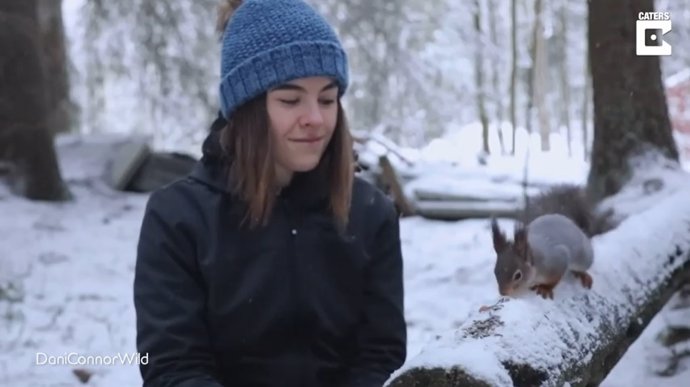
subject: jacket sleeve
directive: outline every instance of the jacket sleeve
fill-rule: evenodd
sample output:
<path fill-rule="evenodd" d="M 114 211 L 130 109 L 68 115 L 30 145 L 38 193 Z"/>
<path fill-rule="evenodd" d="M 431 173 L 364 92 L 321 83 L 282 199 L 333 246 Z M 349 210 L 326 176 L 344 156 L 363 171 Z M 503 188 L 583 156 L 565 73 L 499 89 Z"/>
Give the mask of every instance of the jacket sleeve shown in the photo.
<path fill-rule="evenodd" d="M 151 194 L 144 215 L 137 250 L 134 285 L 134 298 L 137 326 L 137 349 L 142 356 L 148 354 L 148 361 L 140 366 L 144 387 L 223 387 L 216 379 L 215 361 L 212 355 L 207 327 L 204 318 L 205 293 L 195 262 L 195 243 L 189 231 L 189 225 L 183 222 L 179 212 L 182 196 L 177 196 L 172 186 Z"/>
<path fill-rule="evenodd" d="M 377 232 L 373 242 L 373 252 L 366 283 L 366 308 L 365 319 L 359 335 L 359 356 L 350 373 L 351 379 L 347 382 L 347 386 L 380 387 L 389 379 L 390 375 L 405 362 L 407 333 L 404 312 L 403 266 L 397 213 L 391 202 L 385 199 L 386 219 Z"/>

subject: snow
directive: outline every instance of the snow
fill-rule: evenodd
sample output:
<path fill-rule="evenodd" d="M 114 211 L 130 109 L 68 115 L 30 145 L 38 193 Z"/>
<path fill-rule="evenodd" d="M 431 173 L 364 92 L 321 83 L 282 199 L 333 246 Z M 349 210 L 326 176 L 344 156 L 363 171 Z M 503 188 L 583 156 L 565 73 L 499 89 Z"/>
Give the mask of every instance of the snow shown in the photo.
<path fill-rule="evenodd" d="M 15 386 L 33 386 L 50 381 L 56 386 L 78 385 L 68 365 L 36 365 L 38 353 L 61 355 L 73 352 L 86 356 L 123 356 L 134 353 L 135 321 L 131 302 L 135 243 L 147 195 L 114 192 L 98 180 L 106 166 L 95 161 L 113 146 L 113 139 L 94 138 L 88 151 L 79 152 L 78 141 L 62 141 L 61 160 L 65 176 L 75 197 L 73 202 L 60 205 L 30 202 L 3 192 L 0 196 L 0 234 L 4 235 L 0 248 L 0 287 L 13 280 L 24 296 L 21 302 L 0 301 L 0 385 Z M 141 383 L 135 366 L 127 365 L 102 366 L 93 377 L 90 384 L 104 386 L 133 386 Z"/>
<path fill-rule="evenodd" d="M 664 83 L 666 88 L 674 87 L 690 79 L 690 68 L 686 68 L 666 78 Z"/>
<path fill-rule="evenodd" d="M 14 196 L 0 183 L 0 232 L 4 237 L 0 249 L 0 286 L 6 289 L 11 282 L 15 288 L 0 301 L 0 386 L 40 386 L 49 381 L 58 387 L 80 385 L 71 370 L 82 367 L 93 373 L 88 385 L 103 387 L 140 385 L 137 364 L 91 365 L 36 365 L 38 353 L 60 357 L 72 353 L 85 356 L 130 356 L 136 353 L 132 287 L 135 246 L 147 195 L 111 191 L 101 179 L 108 165 L 103 160 L 120 140 L 115 136 L 91 136 L 86 139 L 63 137 L 58 143 L 61 164 L 76 200 L 65 204 L 34 203 Z M 660 248 L 676 240 L 686 252 L 690 246 L 680 233 L 687 230 L 690 184 L 688 177 L 662 166 L 656 166 L 637 176 L 612 205 L 630 215 L 615 232 L 594 239 L 597 260 L 593 270 L 594 286 L 589 295 L 572 278 L 555 288 L 555 302 L 529 295 L 508 301 L 500 299 L 495 288 L 489 226 L 486 220 L 444 222 L 412 217 L 401 220 L 401 235 L 405 262 L 406 316 L 409 327 L 408 359 L 405 366 L 465 364 L 472 373 L 483 375 L 495 385 L 508 385 L 507 373 L 501 372 L 500 360 L 515 355 L 516 351 L 529 354 L 527 360 L 537 365 L 550 355 L 567 349 L 539 346 L 541 342 L 561 343 L 556 338 L 558 327 L 568 327 L 582 339 L 593 333 L 594 323 L 610 316 L 594 316 L 592 323 L 582 319 L 583 301 L 588 299 L 611 304 L 626 302 L 613 292 L 618 276 L 634 281 L 658 270 L 659 261 L 637 259 L 664 253 Z M 604 383 L 604 387 L 651 385 L 661 387 L 685 385 L 690 375 L 690 362 L 682 362 L 677 375 L 663 378 L 655 375 L 671 352 L 655 342 L 655 336 L 670 321 L 683 321 L 676 311 L 667 308 L 657 316 Z M 459 335 L 475 320 L 499 314 L 505 325 L 500 330 L 507 345 L 497 345 L 494 339 L 458 341 Z M 555 328 L 532 325 L 522 316 L 545 314 Z M 643 195 L 659 185 L 649 183 L 650 177 L 663 181 L 663 189 Z M 520 338 L 536 330 L 541 341 L 526 341 Z M 643 296 L 646 287 L 632 288 L 633 300 Z M 499 219 L 501 226 L 510 230 L 512 221 Z M 490 311 L 479 313 L 479 307 L 491 305 Z M 560 362 L 557 357 L 544 367 Z M 655 244 L 638 242 L 653 239 Z M 673 212 L 678 216 L 661 216 Z"/>
<path fill-rule="evenodd" d="M 481 147 L 480 136 L 481 128 L 477 123 L 462 126 L 451 126 L 447 134 L 440 138 L 433 140 L 427 145 L 415 152 L 403 149 L 398 151 L 412 157 L 416 164 L 412 167 L 403 163 L 395 164 L 403 173 L 412 174 L 424 172 L 425 176 L 432 175 L 455 178 L 461 178 L 463 182 L 469 178 L 477 178 L 484 183 L 489 175 L 492 181 L 500 182 L 509 181 L 521 184 L 526 177 L 529 182 L 536 185 L 560 183 L 578 183 L 585 180 L 588 165 L 581 157 L 563 157 L 568 154 L 567 141 L 558 131 L 550 136 L 551 147 L 549 152 L 537 151 L 540 147 L 540 138 L 538 133 L 529 134 L 522 128 L 517 128 L 516 133 L 517 150 L 514 157 L 503 156 L 485 157 L 479 151 Z M 490 147 L 495 150 L 500 149 L 495 126 L 491 126 Z M 506 134 L 505 143 L 510 145 L 512 130 L 510 124 L 505 122 L 503 129 Z M 582 155 L 583 151 L 577 141 L 573 141 L 573 155 Z M 486 168 L 478 162 L 480 158 L 491 168 Z M 367 149 L 371 152 L 378 154 L 380 149 Z"/>

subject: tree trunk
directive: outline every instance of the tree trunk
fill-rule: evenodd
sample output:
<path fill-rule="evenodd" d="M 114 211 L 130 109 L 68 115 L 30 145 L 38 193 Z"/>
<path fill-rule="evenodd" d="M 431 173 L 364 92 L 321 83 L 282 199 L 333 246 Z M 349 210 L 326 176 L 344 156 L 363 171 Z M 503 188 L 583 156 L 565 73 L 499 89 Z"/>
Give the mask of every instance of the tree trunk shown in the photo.
<path fill-rule="evenodd" d="M 594 135 L 591 168 L 588 180 L 588 188 L 593 199 L 599 199 L 616 193 L 629 178 L 631 173 L 630 159 L 650 149 L 654 149 L 670 160 L 678 160 L 678 153 L 672 134 L 661 76 L 659 57 L 636 56 L 635 44 L 636 40 L 635 29 L 638 12 L 654 10 L 653 0 L 610 0 L 610 1 L 589 1 L 589 45 L 592 76 L 594 108 Z"/>
<path fill-rule="evenodd" d="M 43 56 L 44 63 L 47 73 L 51 76 L 46 78 L 48 90 L 48 101 L 50 129 L 55 134 L 69 131 L 73 126 L 74 106 L 70 100 L 69 91 L 68 62 L 65 44 L 65 38 L 62 15 L 62 0 L 39 0 L 37 4 L 37 13 L 44 55 Z"/>
<path fill-rule="evenodd" d="M 0 159 L 7 161 L 14 167 L 12 177 L 15 191 L 31 199 L 50 200 L 66 200 L 69 196 L 62 180 L 51 134 L 49 130 L 46 76 L 42 61 L 42 52 L 36 16 L 36 0 L 5 0 L 0 6 L 0 68 L 4 70 L 0 72 Z"/>
<path fill-rule="evenodd" d="M 589 160 L 590 154 L 589 136 L 588 135 L 589 128 L 588 124 L 589 118 L 589 104 L 591 97 L 591 72 L 589 48 L 586 48 L 585 57 L 585 69 L 584 78 L 585 78 L 583 94 L 583 101 L 581 115 L 581 124 L 583 147 L 583 156 L 585 161 Z"/>
<path fill-rule="evenodd" d="M 477 106 L 479 118 L 482 126 L 482 149 L 485 154 L 490 154 L 489 139 L 489 126 L 485 103 L 485 89 L 483 59 L 484 41 L 482 38 L 481 13 L 481 1 L 475 0 L 475 6 L 474 23 L 476 35 L 475 44 L 475 76 L 477 95 Z"/>
<path fill-rule="evenodd" d="M 496 128 L 498 133 L 499 143 L 501 150 L 501 154 L 505 155 L 506 151 L 505 146 L 503 128 L 503 93 L 501 93 L 500 70 L 500 61 L 494 59 L 492 67 L 493 72 L 492 76 L 492 80 L 494 95 L 493 99 L 496 107 Z M 498 38 L 496 28 L 497 21 L 495 13 L 498 6 L 493 0 L 489 2 L 489 20 L 491 40 L 493 48 L 492 52 L 499 52 L 498 45 Z"/>
<path fill-rule="evenodd" d="M 37 0 L 3 0 L 0 4 L 0 12 L 13 15 L 19 17 L 27 19 L 34 23 L 37 22 Z"/>
<path fill-rule="evenodd" d="M 530 59 L 530 66 L 527 73 L 527 100 L 525 117 L 526 131 L 531 135 L 533 130 L 532 125 L 534 114 L 534 85 L 536 61 L 536 52 L 537 44 L 536 40 L 537 34 L 537 25 L 536 21 L 537 15 L 534 15 L 535 19 L 532 31 L 529 51 Z"/>
<path fill-rule="evenodd" d="M 516 106 L 516 95 L 517 73 L 517 0 L 511 0 L 511 47 L 512 51 L 511 68 L 510 95 L 510 117 L 512 128 L 511 154 L 515 156 L 516 146 L 516 133 L 517 129 Z"/>
<path fill-rule="evenodd" d="M 535 59 L 533 75 L 533 79 L 534 105 L 536 106 L 539 125 L 539 130 L 541 141 L 541 150 L 546 151 L 550 150 L 550 122 L 546 98 L 546 91 L 548 80 L 548 62 L 546 48 L 546 42 L 544 37 L 543 16 L 543 0 L 535 0 L 535 15 L 534 40 L 535 44 L 534 53 Z"/>
<path fill-rule="evenodd" d="M 563 0 L 561 3 L 560 15 L 561 33 L 561 57 L 559 63 L 560 67 L 559 71 L 561 84 L 561 95 L 562 99 L 560 104 L 561 108 L 561 125 L 565 127 L 566 131 L 566 137 L 568 153 L 568 157 L 572 157 L 572 133 L 570 121 L 570 86 L 568 80 L 568 55 L 567 57 L 568 47 L 567 23 L 568 15 L 568 0 Z"/>

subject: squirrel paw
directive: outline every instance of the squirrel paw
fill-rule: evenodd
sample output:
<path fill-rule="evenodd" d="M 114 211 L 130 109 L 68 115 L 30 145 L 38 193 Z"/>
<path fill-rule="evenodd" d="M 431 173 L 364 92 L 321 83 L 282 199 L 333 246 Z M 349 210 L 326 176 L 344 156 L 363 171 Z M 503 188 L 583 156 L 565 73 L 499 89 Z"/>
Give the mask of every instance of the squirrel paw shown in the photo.
<path fill-rule="evenodd" d="M 573 271 L 574 276 L 580 280 L 584 288 L 591 289 L 593 283 L 593 279 L 592 278 L 589 274 L 585 272 L 581 272 Z"/>
<path fill-rule="evenodd" d="M 531 287 L 530 289 L 535 291 L 538 295 L 542 296 L 545 299 L 553 299 L 553 289 L 555 285 L 551 285 L 544 284 L 540 285 L 536 285 Z"/>

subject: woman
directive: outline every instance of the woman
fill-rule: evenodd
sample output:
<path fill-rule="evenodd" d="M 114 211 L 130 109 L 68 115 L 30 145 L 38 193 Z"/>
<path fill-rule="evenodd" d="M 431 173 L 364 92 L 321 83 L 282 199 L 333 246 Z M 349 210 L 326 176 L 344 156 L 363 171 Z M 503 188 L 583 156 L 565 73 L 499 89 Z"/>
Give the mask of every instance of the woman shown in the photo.
<path fill-rule="evenodd" d="M 406 352 L 406 330 L 403 307 L 402 261 L 397 214 L 390 200 L 369 184 L 353 175 L 352 143 L 340 100 L 348 85 L 347 57 L 330 25 L 302 0 L 246 0 L 227 13 L 222 44 L 220 99 L 221 113 L 204 143 L 202 159 L 190 176 L 152 193 L 145 212 L 138 247 L 134 286 L 138 351 L 150 358 L 141 368 L 144 386 L 289 386 L 381 386 L 404 361 Z"/>

